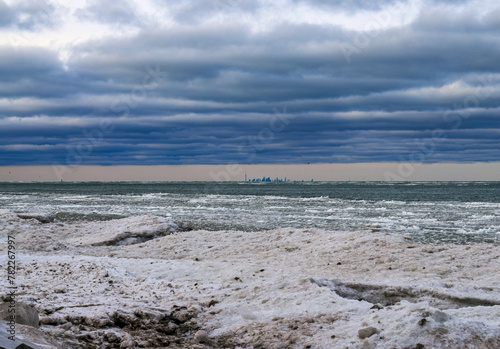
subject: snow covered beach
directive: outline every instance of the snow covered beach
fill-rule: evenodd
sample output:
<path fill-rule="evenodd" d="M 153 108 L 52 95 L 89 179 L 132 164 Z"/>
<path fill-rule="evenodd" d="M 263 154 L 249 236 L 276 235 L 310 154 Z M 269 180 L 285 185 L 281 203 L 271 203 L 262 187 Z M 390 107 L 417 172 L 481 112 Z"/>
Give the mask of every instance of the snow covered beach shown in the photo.
<path fill-rule="evenodd" d="M 135 347 L 210 348 L 500 348 L 500 252 L 498 244 L 443 245 L 421 244 L 380 231 L 335 232 L 316 229 L 282 229 L 255 232 L 186 230 L 182 225 L 167 218 L 143 216 L 103 222 L 60 222 L 42 223 L 36 219 L 22 218 L 4 209 L 0 214 L 2 237 L 6 242 L 8 233 L 16 236 L 18 301 L 34 306 L 40 317 L 40 329 L 18 325 L 18 336 L 44 347 L 72 347 L 131 348 Z M 2 244 L 2 254 L 6 256 L 6 244 Z"/>

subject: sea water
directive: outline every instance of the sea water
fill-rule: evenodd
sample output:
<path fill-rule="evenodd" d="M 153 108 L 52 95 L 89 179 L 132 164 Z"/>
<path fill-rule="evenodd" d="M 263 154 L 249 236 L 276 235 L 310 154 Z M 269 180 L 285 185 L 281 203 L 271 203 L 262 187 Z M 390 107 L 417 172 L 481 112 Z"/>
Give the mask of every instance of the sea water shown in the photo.
<path fill-rule="evenodd" d="M 459 243 L 482 242 L 492 243 L 500 241 L 500 182 L 407 182 L 403 183 L 373 182 L 293 182 L 281 183 L 195 182 L 45 183 L 5 183 L 0 183 L 0 208 L 18 212 L 38 212 L 55 214 L 58 221 L 100 221 L 149 214 L 168 217 L 190 224 L 194 229 L 215 231 L 228 230 L 238 230 L 248 232 L 287 227 L 298 228 L 316 228 L 335 231 L 363 231 L 378 230 L 392 234 L 402 234 L 417 242 L 426 243 Z"/>

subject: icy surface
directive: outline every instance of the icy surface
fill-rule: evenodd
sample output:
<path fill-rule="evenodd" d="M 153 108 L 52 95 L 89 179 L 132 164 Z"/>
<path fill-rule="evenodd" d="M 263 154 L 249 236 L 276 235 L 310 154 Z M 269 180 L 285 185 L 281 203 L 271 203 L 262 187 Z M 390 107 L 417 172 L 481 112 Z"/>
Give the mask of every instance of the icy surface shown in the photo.
<path fill-rule="evenodd" d="M 184 326 L 180 334 L 187 339 L 177 347 L 192 347 L 195 333 L 201 328 L 209 333 L 209 341 L 196 345 L 208 348 L 376 348 L 500 348 L 500 252 L 498 244 L 444 245 L 420 245 L 396 236 L 371 231 L 343 232 L 312 229 L 283 229 L 251 232 L 225 231 L 177 231 L 178 224 L 165 218 L 146 216 L 104 222 L 48 223 L 22 219 L 4 209 L 0 213 L 0 228 L 5 242 L 7 232 L 16 236 L 17 247 L 19 299 L 36 307 L 42 319 L 41 330 L 74 346 L 98 336 L 104 338 L 103 347 L 138 346 L 146 340 L 128 326 L 118 324 L 142 320 L 141 325 Z M 358 331 L 372 326 L 377 330 L 375 334 L 361 340 Z M 145 236 L 149 241 L 130 240 Z M 4 243 L 1 254 L 6 255 Z"/>
<path fill-rule="evenodd" d="M 53 214 L 58 221 L 100 221 L 148 214 L 171 217 L 189 223 L 198 230 L 218 231 L 223 230 L 234 230 L 251 232 L 289 227 L 304 229 L 316 228 L 338 231 L 348 231 L 377 229 L 406 236 L 423 243 L 441 243 L 500 242 L 500 182 L 419 182 L 398 183 L 378 182 L 321 182 L 251 184 L 247 183 L 227 182 L 208 183 L 204 182 L 155 183 L 0 183 L 0 207 L 7 208 L 19 214 L 37 212 Z"/>
<path fill-rule="evenodd" d="M 71 244 L 92 246 L 107 245 L 128 245 L 142 242 L 153 239 L 157 237 L 167 235 L 180 229 L 179 225 L 168 218 L 147 215 L 147 216 L 128 218 L 103 222 L 84 223 L 76 227 L 85 226 L 83 232 L 67 240 Z"/>

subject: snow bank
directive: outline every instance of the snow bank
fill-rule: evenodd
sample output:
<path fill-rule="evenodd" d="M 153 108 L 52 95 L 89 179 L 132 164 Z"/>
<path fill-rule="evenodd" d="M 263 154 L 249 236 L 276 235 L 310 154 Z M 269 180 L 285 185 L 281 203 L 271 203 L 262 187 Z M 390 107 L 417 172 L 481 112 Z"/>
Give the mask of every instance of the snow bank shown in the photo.
<path fill-rule="evenodd" d="M 148 215 L 100 222 L 82 222 L 64 223 L 60 222 L 44 224 L 38 219 L 20 219 L 21 217 L 3 209 L 0 213 L 0 227 L 4 233 L 15 234 L 18 244 L 24 249 L 33 251 L 48 252 L 67 250 L 75 251 L 75 249 L 90 248 L 89 254 L 95 247 L 104 246 L 116 246 L 136 244 L 167 235 L 179 231 L 190 230 L 189 226 L 180 222 L 176 222 L 169 218 Z"/>
<path fill-rule="evenodd" d="M 67 241 L 72 244 L 77 245 L 97 246 L 106 245 L 127 245 L 140 243 L 181 230 L 179 224 L 168 218 L 146 215 L 147 216 L 133 217 L 103 222 L 99 222 L 85 223 L 85 229 L 76 236 L 71 237 Z"/>
<path fill-rule="evenodd" d="M 337 232 L 317 230 L 284 229 L 246 233 L 235 231 L 193 231 L 177 232 L 170 221 L 150 216 L 86 224 L 40 224 L 24 221 L 0 211 L 0 223 L 19 236 L 19 299 L 35 306 L 41 315 L 42 330 L 71 346 L 80 343 L 112 347 L 157 346 L 168 341 L 173 348 L 370 348 L 500 348 L 500 280 L 497 276 L 500 265 L 500 250 L 496 244 L 450 245 L 422 245 L 382 232 Z M 56 234 L 61 249 L 53 249 L 55 242 L 39 247 L 26 237 L 45 237 Z M 131 233 L 125 239 L 145 235 L 157 238 L 132 245 L 120 245 L 125 232 Z M 201 329 L 208 331 L 209 338 L 195 344 L 194 336 Z M 158 236 L 157 231 L 169 232 L 167 236 Z"/>
<path fill-rule="evenodd" d="M 41 223 L 50 223 L 54 222 L 55 218 L 55 216 L 51 214 L 45 213 L 20 213 L 16 215 L 22 219 L 34 219 L 40 222 Z"/>

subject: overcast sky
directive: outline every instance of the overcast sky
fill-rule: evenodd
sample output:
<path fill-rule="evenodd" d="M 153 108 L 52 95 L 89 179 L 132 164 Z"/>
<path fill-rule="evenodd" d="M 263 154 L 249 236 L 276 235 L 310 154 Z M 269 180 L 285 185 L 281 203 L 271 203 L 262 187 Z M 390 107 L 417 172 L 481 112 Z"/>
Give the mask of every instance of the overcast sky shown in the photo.
<path fill-rule="evenodd" d="M 420 162 L 431 163 L 500 161 L 500 3 L 496 0 L 467 1 L 437 0 L 396 1 L 392 0 L 265 0 L 134 0 L 124 1 L 90 0 L 86 1 L 0 0 L 0 165 L 110 165 L 245 164 L 281 164 L 391 162 Z"/>

